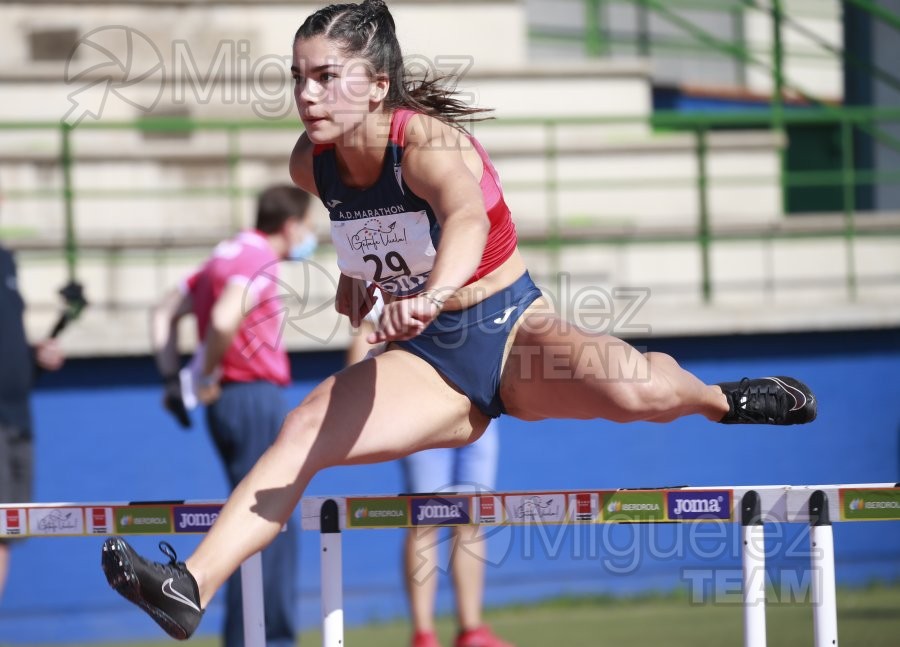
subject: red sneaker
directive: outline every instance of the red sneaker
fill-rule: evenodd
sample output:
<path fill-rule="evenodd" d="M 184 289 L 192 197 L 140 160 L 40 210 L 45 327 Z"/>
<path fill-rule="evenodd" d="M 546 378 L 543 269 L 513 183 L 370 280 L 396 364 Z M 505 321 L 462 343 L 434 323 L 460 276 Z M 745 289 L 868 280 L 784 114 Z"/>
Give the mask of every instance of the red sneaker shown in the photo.
<path fill-rule="evenodd" d="M 435 632 L 431 631 L 430 632 L 424 631 L 418 631 L 413 634 L 412 647 L 441 647 Z"/>
<path fill-rule="evenodd" d="M 502 640 L 493 634 L 487 625 L 482 625 L 476 629 L 462 632 L 458 635 L 455 643 L 455 647 L 514 647 L 513 645 Z"/>

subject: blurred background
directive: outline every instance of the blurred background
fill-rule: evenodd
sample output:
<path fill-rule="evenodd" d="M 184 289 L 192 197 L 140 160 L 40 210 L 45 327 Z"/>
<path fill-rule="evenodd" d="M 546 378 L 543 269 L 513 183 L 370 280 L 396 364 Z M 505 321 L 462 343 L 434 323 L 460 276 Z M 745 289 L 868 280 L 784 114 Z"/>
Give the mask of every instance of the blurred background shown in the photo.
<path fill-rule="evenodd" d="M 499 489 L 523 490 L 692 485 L 900 482 L 900 70 L 900 0 L 394 0 L 389 2 L 411 69 L 461 74 L 458 88 L 471 102 L 495 109 L 495 119 L 472 128 L 497 165 L 531 272 L 560 309 L 648 349 L 668 351 L 708 383 L 759 374 L 793 374 L 807 382 L 820 397 L 819 420 L 803 428 L 722 428 L 694 418 L 663 426 L 503 419 Z M 161 388 L 150 356 L 148 307 L 206 257 L 216 242 L 253 223 L 255 193 L 270 183 L 288 182 L 287 158 L 302 127 L 293 106 L 288 68 L 294 31 L 319 4 L 274 0 L 35 0 L 0 3 L 0 238 L 17 256 L 30 338 L 46 337 L 64 305 L 58 290 L 72 281 L 82 284 L 90 304 L 60 338 L 69 360 L 62 372 L 42 377 L 35 394 L 36 502 L 225 498 L 226 481 L 198 414 L 193 433 L 182 432 L 160 407 Z M 687 587 L 685 569 L 739 570 L 732 528 L 722 555 L 699 554 L 682 529 L 621 527 L 605 535 L 543 539 L 521 528 L 492 539 L 486 603 L 493 606 L 572 595 L 666 591 Z M 158 635 L 158 629 L 109 592 L 99 567 L 100 539 L 30 539 L 14 550 L 9 583 L 0 608 L 0 644 L 134 640 Z M 285 269 L 285 296 L 291 309 L 286 335 L 296 379 L 289 395 L 297 403 L 319 380 L 341 367 L 351 331 L 330 306 L 338 275 L 324 210 L 317 204 L 316 225 L 323 241 L 313 261 Z M 345 586 L 349 624 L 403 616 L 399 531 L 349 533 L 345 540 Z M 897 523 L 836 525 L 838 584 L 850 587 L 900 580 L 900 528 Z M 309 494 L 388 493 L 401 489 L 400 468 L 389 464 L 327 470 L 314 479 Z M 305 627 L 318 618 L 317 536 L 304 532 L 299 588 Z M 809 558 L 789 550 L 803 529 L 786 527 L 769 562 L 773 582 L 802 571 Z M 626 574 L 603 559 L 610 545 L 633 547 L 637 563 Z M 201 629 L 214 636 L 222 609 L 216 601 Z M 196 540 L 177 538 L 176 549 L 186 555 Z M 193 328 L 186 324 L 184 353 L 192 351 Z M 438 601 L 449 611 L 451 598 L 445 582 Z"/>

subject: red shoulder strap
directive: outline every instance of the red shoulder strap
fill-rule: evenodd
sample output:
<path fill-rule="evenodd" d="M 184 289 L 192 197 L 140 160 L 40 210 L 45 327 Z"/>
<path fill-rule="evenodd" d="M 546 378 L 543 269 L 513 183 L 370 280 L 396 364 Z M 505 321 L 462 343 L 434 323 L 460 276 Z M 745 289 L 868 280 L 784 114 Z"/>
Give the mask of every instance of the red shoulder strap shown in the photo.
<path fill-rule="evenodd" d="M 406 127 L 411 118 L 418 114 L 414 111 L 406 108 L 401 108 L 394 111 L 392 118 L 390 137 L 390 141 L 402 147 L 405 146 L 405 133 Z"/>

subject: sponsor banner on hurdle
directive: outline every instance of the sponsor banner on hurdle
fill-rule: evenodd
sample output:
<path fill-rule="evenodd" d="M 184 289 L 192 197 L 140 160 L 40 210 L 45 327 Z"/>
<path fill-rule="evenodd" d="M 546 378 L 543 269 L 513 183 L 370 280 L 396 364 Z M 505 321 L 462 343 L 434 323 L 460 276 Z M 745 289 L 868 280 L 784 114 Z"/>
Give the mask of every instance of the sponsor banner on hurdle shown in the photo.
<path fill-rule="evenodd" d="M 172 506 L 129 506 L 114 509 L 115 528 L 117 533 L 140 534 L 168 534 L 172 532 Z"/>
<path fill-rule="evenodd" d="M 68 536 L 85 534 L 83 507 L 68 507 L 66 508 L 30 508 L 28 516 L 28 528 L 29 534 L 34 536 L 59 535 L 64 535 Z"/>
<path fill-rule="evenodd" d="M 410 526 L 409 497 L 392 497 L 388 498 L 370 497 L 363 498 L 347 498 L 347 528 L 394 528 Z"/>
<path fill-rule="evenodd" d="M 0 511 L 0 536 L 15 537 L 27 535 L 27 514 L 25 508 L 15 508 Z"/>
<path fill-rule="evenodd" d="M 319 529 L 322 503 L 332 498 L 337 505 L 342 528 L 405 528 L 430 525 L 523 525 L 536 524 L 662 522 L 688 523 L 707 522 L 734 522 L 740 519 L 740 499 L 750 488 L 758 492 L 767 522 L 807 522 L 810 495 L 820 489 L 828 498 L 832 522 L 900 520 L 900 489 L 893 484 L 867 483 L 863 484 L 808 486 L 744 486 L 709 488 L 671 488 L 632 490 L 497 492 L 490 493 L 326 496 L 304 497 L 301 503 L 303 530 Z M 66 503 L 0 504 L 0 537 L 182 534 L 207 532 L 220 514 L 222 501 L 197 501 L 180 502 Z"/>
<path fill-rule="evenodd" d="M 872 520 L 900 520 L 900 488 L 869 488 L 865 489 L 841 489 L 840 494 L 841 519 L 849 521 Z"/>
<path fill-rule="evenodd" d="M 517 524 L 540 524 L 544 523 L 555 524 L 563 523 L 566 519 L 566 493 L 532 493 L 521 495 L 507 495 L 503 497 L 505 514 L 508 523 Z"/>
<path fill-rule="evenodd" d="M 113 533 L 113 509 L 110 507 L 85 507 L 86 534 L 99 534 L 104 535 Z"/>
<path fill-rule="evenodd" d="M 657 490 L 620 490 L 618 491 L 601 493 L 602 520 L 606 522 L 624 523 L 645 522 L 657 522 L 666 520 L 666 512 L 665 491 Z"/>
<path fill-rule="evenodd" d="M 19 508 L 6 508 L 0 504 L 0 536 L 11 537 L 40 536 L 69 536 L 198 533 L 206 533 L 218 517 L 222 504 L 201 502 L 178 504 L 164 502 L 157 504 L 88 504 L 82 505 L 60 504 L 52 506 L 45 504 L 32 504 Z"/>
<path fill-rule="evenodd" d="M 731 490 L 671 490 L 666 492 L 666 512 L 668 520 L 675 521 L 733 521 L 733 503 Z"/>
<path fill-rule="evenodd" d="M 470 497 L 431 495 L 433 496 L 415 497 L 410 500 L 411 523 L 415 526 L 456 525 L 467 525 L 472 522 L 470 510 Z"/>
<path fill-rule="evenodd" d="M 489 496 L 481 495 L 474 500 L 473 522 L 481 525 L 496 524 L 500 524 L 504 523 L 502 498 L 500 496 L 488 495 Z"/>
<path fill-rule="evenodd" d="M 218 504 L 207 504 L 205 505 L 174 505 L 172 514 L 174 523 L 174 531 L 177 533 L 204 533 L 209 530 L 218 517 L 222 506 Z"/>
<path fill-rule="evenodd" d="M 597 522 L 600 517 L 599 493 L 581 492 L 579 493 L 573 493 L 568 495 L 569 506 L 568 509 L 568 520 L 576 522 Z"/>

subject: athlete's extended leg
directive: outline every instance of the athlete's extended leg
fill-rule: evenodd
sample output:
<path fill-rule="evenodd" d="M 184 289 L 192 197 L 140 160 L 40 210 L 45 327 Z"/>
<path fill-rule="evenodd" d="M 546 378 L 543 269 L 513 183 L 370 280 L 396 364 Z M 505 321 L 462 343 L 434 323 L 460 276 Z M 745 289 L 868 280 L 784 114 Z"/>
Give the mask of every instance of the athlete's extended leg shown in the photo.
<path fill-rule="evenodd" d="M 673 358 L 661 353 L 642 353 L 631 345 L 610 335 L 589 333 L 548 311 L 538 302 L 525 316 L 517 332 L 504 369 L 500 394 L 508 413 L 524 419 L 558 418 L 605 419 L 619 422 L 640 421 L 666 422 L 691 414 L 701 414 L 711 421 L 786 424 L 811 421 L 816 415 L 816 401 L 805 385 L 789 378 L 765 378 L 721 385 L 707 385 L 679 366 Z"/>
<path fill-rule="evenodd" d="M 245 559 L 270 543 L 295 508 L 306 486 L 315 473 L 328 466 L 391 460 L 419 450 L 439 446 L 459 446 L 480 436 L 488 421 L 465 397 L 447 384 L 433 368 L 419 358 L 398 349 L 350 367 L 321 383 L 286 419 L 278 438 L 231 494 L 212 528 L 184 565 L 196 581 L 199 606 L 205 608 L 215 592 Z M 121 555 L 126 548 L 115 550 L 116 559 L 103 559 L 108 578 L 115 588 L 149 612 L 172 636 L 181 637 L 192 632 L 200 617 L 187 629 L 156 612 L 158 603 L 147 604 L 147 593 L 132 582 L 118 586 L 113 582 L 136 578 L 130 572 L 122 575 L 120 561 L 131 562 L 132 554 Z M 179 566 L 172 557 L 172 567 Z"/>

